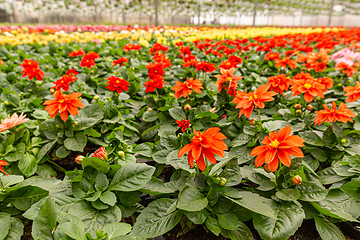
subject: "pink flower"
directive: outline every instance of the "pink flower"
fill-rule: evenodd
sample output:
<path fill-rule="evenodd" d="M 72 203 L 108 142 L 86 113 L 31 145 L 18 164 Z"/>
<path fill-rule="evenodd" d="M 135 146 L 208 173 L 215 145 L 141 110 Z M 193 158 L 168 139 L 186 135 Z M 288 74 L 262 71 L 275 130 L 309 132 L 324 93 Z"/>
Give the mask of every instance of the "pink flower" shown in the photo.
<path fill-rule="evenodd" d="M 336 65 L 343 63 L 348 64 L 346 65 L 351 66 L 353 65 L 355 60 L 359 62 L 360 60 L 360 52 L 355 52 L 347 48 L 344 48 L 333 54 L 331 58 L 332 59 L 336 62 Z"/>
<path fill-rule="evenodd" d="M 21 114 L 19 117 L 15 112 L 11 117 L 8 114 L 8 118 L 1 120 L 0 128 L 0 132 L 3 132 L 10 129 L 27 121 L 28 120 L 30 119 L 26 118 L 25 117 L 27 116 L 23 114 L 25 113 L 21 113 Z"/>

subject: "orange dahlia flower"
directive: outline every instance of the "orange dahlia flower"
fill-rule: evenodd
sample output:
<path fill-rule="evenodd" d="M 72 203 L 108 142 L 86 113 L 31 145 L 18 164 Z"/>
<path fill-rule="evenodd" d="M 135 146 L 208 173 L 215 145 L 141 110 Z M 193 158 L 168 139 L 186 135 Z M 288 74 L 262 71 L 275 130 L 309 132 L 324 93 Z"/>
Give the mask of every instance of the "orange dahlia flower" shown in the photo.
<path fill-rule="evenodd" d="M 329 60 L 332 57 L 329 55 L 327 55 L 327 51 L 323 48 L 322 48 L 319 53 L 315 52 L 311 53 L 307 56 L 307 67 L 315 70 L 315 72 L 324 71 L 327 67 L 326 65 Z"/>
<path fill-rule="evenodd" d="M 294 60 L 290 59 L 290 57 L 284 57 L 283 59 L 279 59 L 275 61 L 275 67 L 282 67 L 286 68 L 287 66 L 291 69 L 293 69 L 297 67 L 297 62 Z"/>
<path fill-rule="evenodd" d="M 78 108 L 84 108 L 84 106 L 82 102 L 78 98 L 83 94 L 75 92 L 68 95 L 63 94 L 62 90 L 58 91 L 55 91 L 54 96 L 55 99 L 51 100 L 48 100 L 43 103 L 43 105 L 47 105 L 44 109 L 49 112 L 50 118 L 52 118 L 56 116 L 58 112 L 60 112 L 60 116 L 63 121 L 66 121 L 68 118 L 68 112 L 73 116 L 80 113 L 79 112 Z"/>
<path fill-rule="evenodd" d="M 301 72 L 303 73 L 298 73 L 293 79 L 292 83 L 291 92 L 293 92 L 293 96 L 296 96 L 302 93 L 304 94 L 304 99 L 308 102 L 312 102 L 314 98 L 314 96 L 318 96 L 322 98 L 324 98 L 323 89 L 324 91 L 324 85 L 318 83 L 309 73 L 305 73 Z"/>
<path fill-rule="evenodd" d="M 192 79 L 187 78 L 186 82 L 175 81 L 176 85 L 171 89 L 175 91 L 174 97 L 175 96 L 178 100 L 182 95 L 185 99 L 189 94 L 191 94 L 193 89 L 195 93 L 202 93 L 200 89 L 203 89 L 203 85 L 200 81 L 199 79 Z"/>
<path fill-rule="evenodd" d="M 350 77 L 352 77 L 354 73 L 356 73 L 359 71 L 353 66 L 351 66 L 343 62 L 342 62 L 338 64 L 337 64 L 335 68 L 336 69 L 340 71 Z"/>
<path fill-rule="evenodd" d="M 235 96 L 236 91 L 236 87 L 238 86 L 237 82 L 244 77 L 240 76 L 234 76 L 235 68 L 232 68 L 228 70 L 221 68 L 220 71 L 221 75 L 216 75 L 214 76 L 218 79 L 215 85 L 219 86 L 217 87 L 219 92 L 223 89 L 227 90 L 228 93 Z"/>
<path fill-rule="evenodd" d="M 276 92 L 282 94 L 283 92 L 288 90 L 291 84 L 291 79 L 284 74 L 279 74 L 281 75 L 273 76 L 268 78 L 268 85 L 270 85 L 270 90 L 272 90 Z"/>
<path fill-rule="evenodd" d="M 299 158 L 304 157 L 302 150 L 299 148 L 305 145 L 302 143 L 306 141 L 299 136 L 291 135 L 291 126 L 286 126 L 277 133 L 277 130 L 269 133 L 269 136 L 266 136 L 262 142 L 263 145 L 256 147 L 251 151 L 250 156 L 257 156 L 255 160 L 255 167 L 259 167 L 266 163 L 270 171 L 273 172 L 278 169 L 279 165 L 279 161 L 288 167 L 291 165 L 291 159 L 290 155 L 292 155 Z"/>
<path fill-rule="evenodd" d="M 239 91 L 237 91 L 236 95 L 232 102 L 236 103 L 235 109 L 240 109 L 239 116 L 239 117 L 243 114 L 244 114 L 246 118 L 250 117 L 254 108 L 255 107 L 260 108 L 264 108 L 265 106 L 264 102 L 268 102 L 274 100 L 273 96 L 277 94 L 276 92 L 272 91 L 268 91 L 270 87 L 270 86 L 265 84 L 260 86 L 253 92 L 248 92 L 250 93 Z"/>
<path fill-rule="evenodd" d="M 333 79 L 332 79 L 328 77 L 322 77 L 324 78 L 319 78 L 315 79 L 316 81 L 317 82 L 323 85 L 324 87 L 324 91 L 325 93 L 328 89 L 332 88 L 332 87 L 334 83 L 333 84 Z"/>
<path fill-rule="evenodd" d="M 360 82 L 357 81 L 356 84 L 356 86 L 348 86 L 343 89 L 346 93 L 344 96 L 348 96 L 348 99 L 347 97 L 346 102 L 353 102 L 360 99 Z"/>
<path fill-rule="evenodd" d="M 0 160 L 0 171 L 3 172 L 7 177 L 8 175 L 4 170 L 2 166 L 6 166 L 9 165 L 6 161 L 2 160 Z"/>
<path fill-rule="evenodd" d="M 224 150 L 228 149 L 223 139 L 227 139 L 225 135 L 219 132 L 221 128 L 215 127 L 207 129 L 203 134 L 199 131 L 194 130 L 194 136 L 191 140 L 191 143 L 186 145 L 179 150 L 178 154 L 178 158 L 182 157 L 184 154 L 188 153 L 188 161 L 191 168 L 192 168 L 194 164 L 195 159 L 198 167 L 201 171 L 205 171 L 206 165 L 204 159 L 204 155 L 212 164 L 216 164 L 216 160 L 215 155 L 219 156 L 224 157 Z"/>
<path fill-rule="evenodd" d="M 333 100 L 332 105 L 333 109 L 329 109 L 327 105 L 325 104 L 322 106 L 326 109 L 324 110 L 315 111 L 316 114 L 317 112 L 317 115 L 314 121 L 315 125 L 319 125 L 323 123 L 324 122 L 332 123 L 333 122 L 339 121 L 345 123 L 347 123 L 347 121 L 353 122 L 354 121 L 350 118 L 357 116 L 349 109 L 348 109 L 345 103 L 341 103 L 338 110 L 336 109 L 337 107 L 335 102 Z"/>

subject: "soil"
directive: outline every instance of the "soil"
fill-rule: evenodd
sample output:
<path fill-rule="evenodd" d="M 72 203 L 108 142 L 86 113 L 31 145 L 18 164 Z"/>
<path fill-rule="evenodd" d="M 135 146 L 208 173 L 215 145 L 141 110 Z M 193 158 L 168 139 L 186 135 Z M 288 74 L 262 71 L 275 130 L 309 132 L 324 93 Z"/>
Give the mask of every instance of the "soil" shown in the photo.
<path fill-rule="evenodd" d="M 32 221 L 30 221 L 24 228 L 24 233 L 21 238 L 21 240 L 33 240 L 33 238 L 31 234 L 32 230 Z"/>

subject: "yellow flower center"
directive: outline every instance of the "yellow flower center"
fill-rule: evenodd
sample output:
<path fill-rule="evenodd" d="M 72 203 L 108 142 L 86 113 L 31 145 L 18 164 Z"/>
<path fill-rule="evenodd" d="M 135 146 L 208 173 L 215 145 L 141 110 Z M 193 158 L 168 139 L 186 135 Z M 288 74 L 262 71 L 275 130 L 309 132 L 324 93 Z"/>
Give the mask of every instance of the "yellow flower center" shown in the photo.
<path fill-rule="evenodd" d="M 227 77 L 225 81 L 228 82 L 229 82 L 233 79 L 231 77 Z"/>
<path fill-rule="evenodd" d="M 227 61 L 226 65 L 230 65 L 229 61 L 228 63 Z"/>
<path fill-rule="evenodd" d="M 64 103 L 64 101 L 66 100 L 63 99 L 59 100 L 59 103 Z"/>
<path fill-rule="evenodd" d="M 64 83 L 64 81 L 61 81 L 61 83 Z"/>
<path fill-rule="evenodd" d="M 250 96 L 249 98 L 250 102 L 252 100 L 256 100 L 258 96 L 256 95 L 252 95 L 254 96 Z"/>
<path fill-rule="evenodd" d="M 116 83 L 119 83 L 121 81 L 117 80 L 116 79 Z"/>
<path fill-rule="evenodd" d="M 276 138 L 274 141 L 272 141 L 270 145 L 275 148 L 277 148 L 279 145 L 280 144 Z"/>
<path fill-rule="evenodd" d="M 336 111 L 333 109 L 331 109 L 330 112 L 332 112 L 332 113 Z"/>
<path fill-rule="evenodd" d="M 313 85 L 309 83 L 305 83 L 307 84 L 304 84 L 304 86 L 306 89 L 310 89 L 312 86 Z"/>
<path fill-rule="evenodd" d="M 202 137 L 201 137 L 199 138 L 198 138 L 201 143 L 202 141 Z"/>
<path fill-rule="evenodd" d="M 357 89 L 355 90 L 359 90 L 360 88 L 360 86 L 359 86 L 355 88 Z"/>

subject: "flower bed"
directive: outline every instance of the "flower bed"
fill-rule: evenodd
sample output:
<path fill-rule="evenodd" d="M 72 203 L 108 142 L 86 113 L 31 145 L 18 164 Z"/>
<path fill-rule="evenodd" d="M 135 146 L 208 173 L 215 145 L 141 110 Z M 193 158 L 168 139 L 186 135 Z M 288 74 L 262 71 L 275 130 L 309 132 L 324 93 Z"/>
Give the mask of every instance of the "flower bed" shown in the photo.
<path fill-rule="evenodd" d="M 0 154 L 1 186 L 0 239 L 20 239 L 24 232 L 27 238 L 42 239 L 143 239 L 164 235 L 171 239 L 200 228 L 215 239 L 252 239 L 259 235 L 261 239 L 285 240 L 294 235 L 302 224 L 315 228 L 322 239 L 346 239 L 339 227 L 341 222 L 357 223 L 360 215 L 359 178 L 360 130 L 358 113 L 360 109 L 360 87 L 358 71 L 360 56 L 359 29 L 295 29 L 283 28 L 213 29 L 205 28 L 179 32 L 175 31 L 136 31 L 111 35 L 84 33 L 75 39 L 58 33 L 18 33 L 2 37 L 0 76 L 1 137 Z"/>

